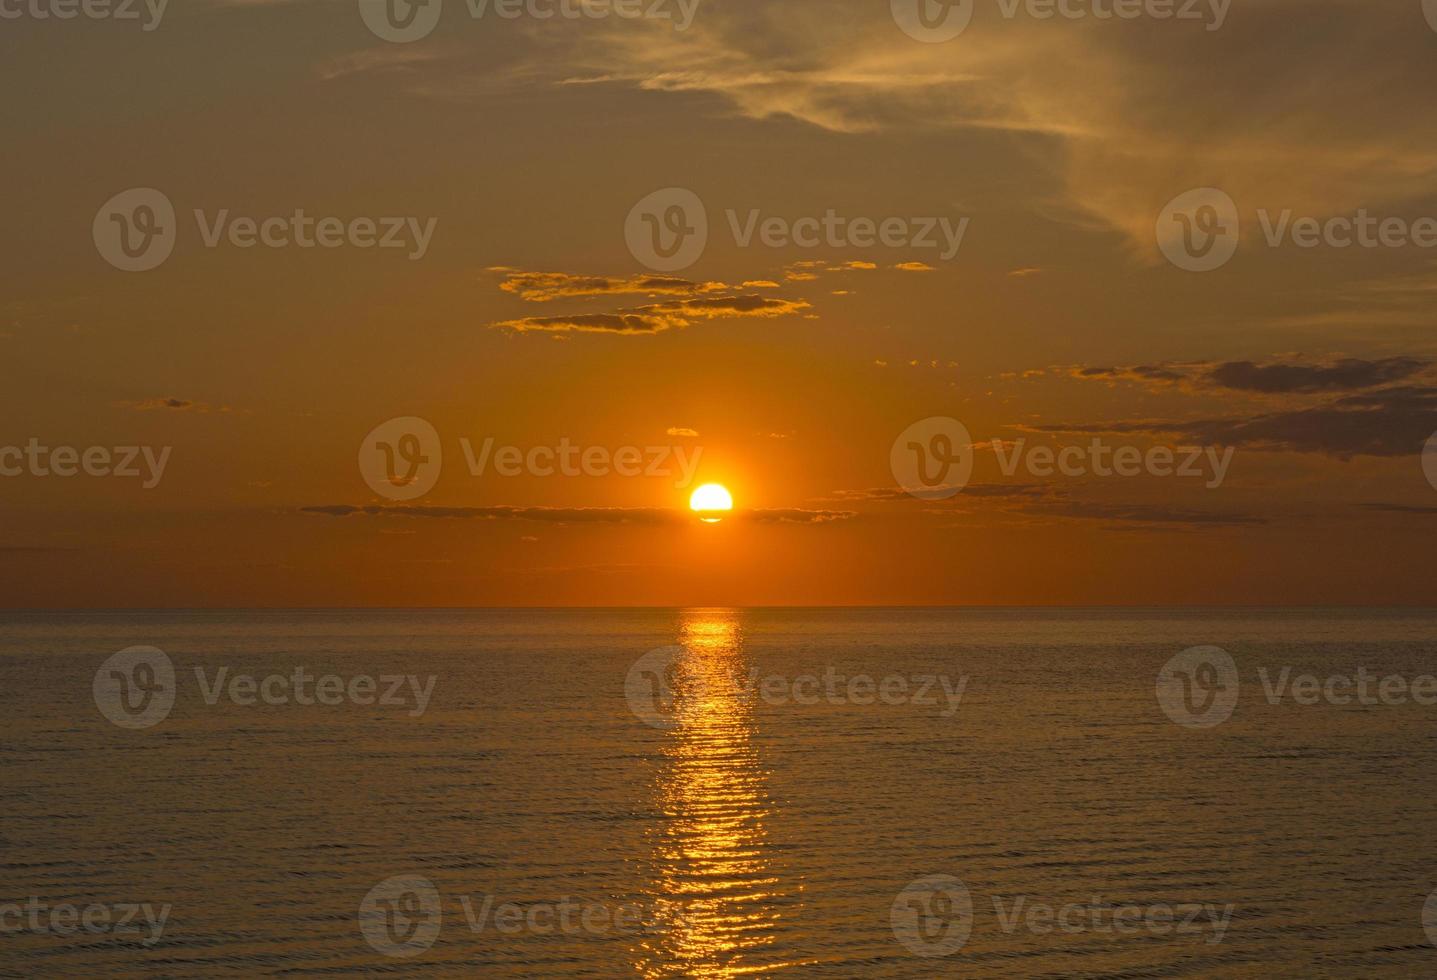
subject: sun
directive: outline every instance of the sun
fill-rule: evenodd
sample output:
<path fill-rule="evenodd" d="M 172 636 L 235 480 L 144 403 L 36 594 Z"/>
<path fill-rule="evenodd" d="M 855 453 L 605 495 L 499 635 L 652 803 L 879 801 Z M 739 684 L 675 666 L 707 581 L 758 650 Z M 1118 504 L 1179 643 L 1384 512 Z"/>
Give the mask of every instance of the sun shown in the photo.
<path fill-rule="evenodd" d="M 721 512 L 731 511 L 733 507 L 732 496 L 724 486 L 714 483 L 702 485 L 695 489 L 690 498 L 690 509 L 699 514 L 704 522 L 715 523 L 721 520 Z"/>

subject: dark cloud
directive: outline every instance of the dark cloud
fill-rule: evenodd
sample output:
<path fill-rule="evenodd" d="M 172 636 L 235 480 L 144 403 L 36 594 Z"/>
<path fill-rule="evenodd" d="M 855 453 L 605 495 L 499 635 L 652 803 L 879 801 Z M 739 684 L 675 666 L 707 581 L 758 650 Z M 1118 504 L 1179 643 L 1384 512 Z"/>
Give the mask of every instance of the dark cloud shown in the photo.
<path fill-rule="evenodd" d="M 809 304 L 801 300 L 772 299 L 749 294 L 745 295 L 680 299 L 607 313 L 595 313 L 523 318 L 493 323 L 492 327 L 525 332 L 535 331 L 566 332 L 571 331 L 626 334 L 653 334 L 669 329 L 686 327 L 696 320 L 727 318 L 770 318 L 793 314 L 809 308 Z"/>
<path fill-rule="evenodd" d="M 1187 372 L 1169 366 L 1155 365 L 1138 365 L 1123 367 L 1073 367 L 1068 370 L 1070 376 L 1085 380 L 1099 380 L 1111 382 L 1134 382 L 1144 384 L 1165 386 L 1189 380 L 1190 376 Z"/>
<path fill-rule="evenodd" d="M 660 524 L 677 522 L 683 518 L 683 512 L 658 508 L 570 508 L 499 506 L 477 507 L 451 507 L 420 505 L 329 505 L 301 507 L 302 512 L 337 517 L 359 516 L 444 519 L 515 520 L 564 524 L 587 523 L 628 524 Z"/>
<path fill-rule="evenodd" d="M 216 406 L 177 397 L 154 397 L 146 399 L 116 402 L 115 407 L 130 409 L 136 411 L 156 411 L 154 410 L 193 412 L 203 414 L 215 412 L 228 413 L 233 410 L 227 406 Z"/>
<path fill-rule="evenodd" d="M 657 525 L 690 523 L 696 519 L 692 511 L 660 508 L 574 508 L 509 506 L 459 507 L 396 504 L 392 505 L 330 505 L 301 507 L 300 512 L 340 518 L 353 516 L 411 518 L 527 521 L 560 524 L 630 524 Z M 738 511 L 724 515 L 724 519 L 748 520 L 761 523 L 824 524 L 848 520 L 857 516 L 855 512 L 785 508 Z"/>
<path fill-rule="evenodd" d="M 1405 505 L 1376 502 L 1371 502 L 1360 505 L 1365 509 L 1382 512 L 1415 515 L 1437 515 L 1437 506 L 1425 506 Z"/>
<path fill-rule="evenodd" d="M 1136 433 L 1181 435 L 1210 445 L 1246 447 L 1260 450 L 1321 453 L 1345 459 L 1360 455 L 1390 457 L 1418 454 L 1437 428 L 1437 387 L 1410 386 L 1346 396 L 1330 403 L 1306 409 L 1268 413 L 1248 418 L 1211 419 L 1191 421 L 1149 420 L 1030 426 L 1035 431 L 1054 433 Z"/>
<path fill-rule="evenodd" d="M 1365 390 L 1411 378 L 1429 367 L 1430 362 L 1412 357 L 1392 357 L 1372 360 L 1353 358 L 1308 362 L 1277 362 L 1259 363 L 1250 361 L 1172 363 L 1114 367 L 1080 366 L 1065 369 L 1068 375 L 1077 379 L 1130 383 L 1153 389 L 1181 386 L 1197 389 L 1214 389 L 1274 395 L 1295 394 L 1329 394 Z"/>
<path fill-rule="evenodd" d="M 1170 529 L 1193 529 L 1260 526 L 1269 523 L 1267 518 L 1249 514 L 1203 511 L 1179 508 L 1163 505 L 1065 500 L 1051 500 L 1036 506 L 1031 512 L 1058 517 L 1093 520 Z"/>
<path fill-rule="evenodd" d="M 512 293 L 529 302 L 546 302 L 561 298 L 631 294 L 688 296 L 727 290 L 733 288 L 721 282 L 698 282 L 672 276 L 654 275 L 638 275 L 625 278 L 560 272 L 535 272 L 497 266 L 488 270 L 505 276 L 499 289 Z"/>
<path fill-rule="evenodd" d="M 973 498 L 1025 498 L 1042 497 L 1052 492 L 1051 488 L 1041 484 L 970 484 L 961 488 L 961 496 Z M 857 490 L 834 490 L 827 499 L 840 500 L 867 501 L 921 500 L 900 487 L 882 487 Z M 938 494 L 952 487 L 934 487 L 929 493 Z"/>
<path fill-rule="evenodd" d="M 755 510 L 746 513 L 752 520 L 763 523 L 821 524 L 848 521 L 858 516 L 854 511 L 812 510 L 793 508 L 777 509 Z"/>
<path fill-rule="evenodd" d="M 1260 365 L 1250 361 L 1237 361 L 1218 364 L 1206 373 L 1205 380 L 1219 387 L 1235 390 L 1274 394 L 1293 393 L 1320 393 L 1358 390 L 1376 387 L 1408 378 L 1425 368 L 1428 362 L 1408 357 L 1394 357 L 1376 360 L 1345 358 L 1327 365 L 1284 364 L 1280 363 Z"/>

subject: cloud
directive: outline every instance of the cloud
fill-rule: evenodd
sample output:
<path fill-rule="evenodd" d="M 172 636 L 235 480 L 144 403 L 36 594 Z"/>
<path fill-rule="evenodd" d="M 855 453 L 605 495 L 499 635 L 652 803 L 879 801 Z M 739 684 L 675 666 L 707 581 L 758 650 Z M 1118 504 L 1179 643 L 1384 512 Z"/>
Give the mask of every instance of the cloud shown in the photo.
<path fill-rule="evenodd" d="M 1405 505 L 1375 502 L 1361 504 L 1363 508 L 1376 511 L 1409 515 L 1430 515 L 1437 516 L 1437 506 L 1423 506 Z"/>
<path fill-rule="evenodd" d="M 535 44 L 500 72 L 478 62 L 439 71 L 417 90 L 443 99 L 467 88 L 488 95 L 504 85 L 611 86 L 681 98 L 692 111 L 760 120 L 788 119 L 839 134 L 955 130 L 982 131 L 991 143 L 1005 137 L 1014 160 L 1038 162 L 1021 195 L 1028 204 L 1080 225 L 1121 231 L 1135 254 L 1157 263 L 1153 223 L 1166 201 L 1191 187 L 1220 186 L 1235 198 L 1250 231 L 1259 206 L 1317 216 L 1423 200 L 1437 168 L 1437 138 L 1426 105 L 1437 74 L 1419 4 L 1362 0 L 1263 0 L 1222 20 L 1141 19 L 1125 23 L 1094 17 L 1057 24 L 1022 14 L 1005 20 L 986 7 L 961 40 L 945 44 L 918 44 L 896 29 L 883 2 L 835 16 L 828 5 L 736 0 L 704 8 L 702 32 L 598 24 L 582 32 L 534 32 Z M 1314 82 L 1314 64 L 1341 85 Z M 1384 52 L 1380 70 L 1372 66 L 1373 51 Z M 1290 41 L 1279 51 L 1272 46 L 1274 36 Z"/>
<path fill-rule="evenodd" d="M 637 275 L 625 278 L 557 272 L 526 271 L 496 265 L 488 270 L 505 276 L 499 288 L 529 302 L 543 303 L 562 298 L 632 294 L 690 296 L 728 290 L 733 288 L 721 282 L 698 282 L 676 277 L 657 275 Z"/>
<path fill-rule="evenodd" d="M 228 413 L 233 411 L 229 406 L 213 406 L 205 403 L 174 397 L 153 397 L 145 399 L 115 402 L 114 406 L 137 411 L 154 411 L 158 410 L 192 412 L 201 414 L 216 413 Z"/>
<path fill-rule="evenodd" d="M 1167 387 L 1192 380 L 1192 371 L 1186 366 L 1152 365 L 1137 365 L 1135 366 L 1111 367 L 1077 366 L 1064 369 L 1056 367 L 1052 370 L 1080 380 L 1098 380 L 1112 385 L 1120 382 L 1133 383 L 1152 388 Z M 1024 375 L 1035 374 L 1042 372 L 1029 372 Z"/>
<path fill-rule="evenodd" d="M 851 520 L 858 516 L 854 511 L 812 510 L 793 508 L 756 510 L 746 512 L 752 519 L 760 523 L 813 524 L 822 524 L 840 522 Z"/>
<path fill-rule="evenodd" d="M 1418 454 L 1437 427 L 1437 387 L 1408 386 L 1346 396 L 1316 407 L 1268 413 L 1246 418 L 1221 418 L 1190 421 L 1142 420 L 1029 426 L 1034 431 L 1054 433 L 1144 433 L 1181 435 L 1211 445 L 1246 447 L 1266 451 L 1285 451 L 1326 454 L 1345 460 L 1359 455 L 1390 457 Z"/>
<path fill-rule="evenodd" d="M 1411 357 L 1393 357 L 1371 360 L 1347 357 L 1313 362 L 1261 362 L 1245 361 L 1168 363 L 1115 367 L 1073 367 L 1065 369 L 1068 375 L 1081 380 L 1097 380 L 1109 383 L 1132 383 L 1153 389 L 1177 386 L 1228 390 L 1267 395 L 1291 395 L 1324 394 L 1373 388 L 1410 378 L 1424 372 L 1431 362 Z"/>
<path fill-rule="evenodd" d="M 353 516 L 440 519 L 509 520 L 564 524 L 658 524 L 677 523 L 685 516 L 684 512 L 658 508 L 574 508 L 499 506 L 476 507 L 466 506 L 454 507 L 423 505 L 328 505 L 302 507 L 300 512 L 340 518 Z"/>
<path fill-rule="evenodd" d="M 405 47 L 387 45 L 380 47 L 372 47 L 355 52 L 326 59 L 315 67 L 315 73 L 321 80 L 330 81 L 348 76 L 373 72 L 411 73 L 421 65 L 445 60 L 448 56 L 437 48 L 429 47 Z"/>
<path fill-rule="evenodd" d="M 562 524 L 666 525 L 692 523 L 695 517 L 691 511 L 659 508 L 616 508 L 604 507 L 576 508 L 508 506 L 460 507 L 397 504 L 393 505 L 330 505 L 301 507 L 299 512 L 338 518 L 354 517 L 489 520 L 507 520 Z M 725 514 L 723 519 L 749 520 L 760 524 L 825 524 L 846 521 L 857 516 L 856 512 L 792 508 L 743 510 Z"/>
<path fill-rule="evenodd" d="M 962 495 L 971 498 L 1006 498 L 1021 499 L 1043 497 L 1052 493 L 1051 487 L 1043 484 L 970 484 L 960 488 Z M 899 501 L 920 500 L 903 489 L 895 486 L 852 490 L 838 490 L 831 493 L 828 499 L 843 501 Z M 948 487 L 934 487 L 933 491 L 939 493 L 952 488 Z"/>
<path fill-rule="evenodd" d="M 699 436 L 699 432 L 691 428 L 674 426 L 667 429 L 666 434 L 670 436 L 676 437 L 695 438 Z"/>
<path fill-rule="evenodd" d="M 906 261 L 893 266 L 895 270 L 914 272 L 925 272 L 936 271 L 935 268 L 921 261 Z"/>
<path fill-rule="evenodd" d="M 1064 518 L 1148 526 L 1159 529 L 1193 529 L 1249 527 L 1269 524 L 1268 518 L 1250 514 L 1193 510 L 1164 505 L 1066 500 L 1055 500 L 1045 502 L 1033 508 L 1033 512 Z"/>
<path fill-rule="evenodd" d="M 1235 390 L 1268 393 L 1302 393 L 1348 391 L 1376 387 L 1407 378 L 1426 367 L 1428 362 L 1408 357 L 1393 357 L 1370 361 L 1347 357 L 1330 365 L 1278 364 L 1258 365 L 1248 361 L 1228 362 L 1214 366 L 1206 375 L 1205 380 L 1219 387 Z"/>
<path fill-rule="evenodd" d="M 424 504 L 329 504 L 321 507 L 300 507 L 300 512 L 328 517 L 414 517 L 437 520 L 515 520 L 551 524 L 644 524 L 650 526 L 694 523 L 694 512 L 656 507 L 437 507 Z M 763 524 L 832 524 L 854 519 L 858 514 L 849 510 L 809 510 L 802 507 L 781 507 L 774 509 L 735 510 L 722 519 Z"/>
<path fill-rule="evenodd" d="M 680 299 L 607 313 L 572 314 L 543 317 L 528 317 L 491 323 L 490 327 L 525 332 L 538 331 L 612 333 L 630 335 L 649 335 L 672 329 L 686 327 L 699 320 L 746 318 L 771 318 L 791 315 L 810 308 L 807 301 L 765 298 L 755 295 L 735 295 L 709 298 Z"/>
<path fill-rule="evenodd" d="M 1131 526 L 1157 530 L 1193 530 L 1256 526 L 1268 523 L 1268 518 L 1250 514 L 1208 511 L 1160 504 L 1094 501 L 1075 498 L 1069 488 L 1051 484 L 1020 483 L 1016 484 L 968 484 L 953 496 L 938 501 L 916 498 L 900 488 L 890 487 L 835 491 L 829 499 L 841 500 L 886 502 L 899 501 L 925 505 L 930 514 L 948 514 L 974 500 L 991 500 L 998 513 L 1030 519 L 1102 521 L 1115 526 Z"/>

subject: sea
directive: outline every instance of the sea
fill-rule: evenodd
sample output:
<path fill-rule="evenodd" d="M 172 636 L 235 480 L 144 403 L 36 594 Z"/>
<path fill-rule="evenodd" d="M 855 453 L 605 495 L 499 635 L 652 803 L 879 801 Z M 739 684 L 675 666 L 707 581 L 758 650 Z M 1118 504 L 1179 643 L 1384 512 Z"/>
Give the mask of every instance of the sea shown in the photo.
<path fill-rule="evenodd" d="M 1418 609 L 691 608 L 609 609 L 0 612 L 0 977 L 380 975 L 519 977 L 1424 977 L 1437 972 L 1437 612 Z"/>

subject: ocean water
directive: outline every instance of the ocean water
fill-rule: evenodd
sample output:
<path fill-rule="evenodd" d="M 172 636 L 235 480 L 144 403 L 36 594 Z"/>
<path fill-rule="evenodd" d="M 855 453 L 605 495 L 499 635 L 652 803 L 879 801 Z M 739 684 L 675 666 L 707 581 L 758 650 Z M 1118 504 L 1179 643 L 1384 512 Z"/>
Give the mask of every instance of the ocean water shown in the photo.
<path fill-rule="evenodd" d="M 1437 707 L 1437 614 L 1411 610 L 688 610 L 0 613 L 0 976 L 191 976 L 388 973 L 502 977 L 730 977 L 769 973 L 802 977 L 1357 977 L 1437 975 Z"/>

